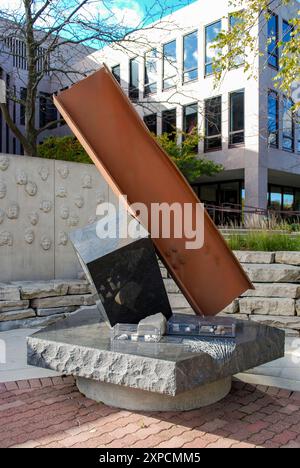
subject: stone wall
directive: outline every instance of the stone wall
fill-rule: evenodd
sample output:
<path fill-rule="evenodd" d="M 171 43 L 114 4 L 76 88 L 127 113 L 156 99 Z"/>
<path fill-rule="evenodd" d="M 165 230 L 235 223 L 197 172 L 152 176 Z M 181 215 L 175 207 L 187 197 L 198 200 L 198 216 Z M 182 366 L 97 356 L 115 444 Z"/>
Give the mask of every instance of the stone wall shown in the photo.
<path fill-rule="evenodd" d="M 82 164 L 28 157 L 20 157 L 0 154 L 0 281 L 6 282 L 24 280 L 51 280 L 55 278 L 77 278 L 81 269 L 73 249 L 68 239 L 68 234 L 71 230 L 84 226 L 95 217 L 97 204 L 108 200 L 109 196 L 108 186 L 93 165 Z"/>
<path fill-rule="evenodd" d="M 256 290 L 247 292 L 240 298 L 236 300 L 223 311 L 222 315 L 229 315 L 239 319 L 256 321 L 284 329 L 289 336 L 299 336 L 300 332 L 300 252 L 279 252 L 275 253 L 255 252 L 236 252 L 235 254 L 254 283 Z M 44 326 L 65 318 L 82 307 L 90 307 L 96 303 L 91 288 L 86 280 L 55 280 L 46 282 L 13 282 L 9 284 L 0 284 L 0 331 L 18 328 Z M 175 283 L 169 276 L 165 268 L 161 267 L 162 273 L 172 308 L 176 312 L 193 314 L 193 311 Z"/>

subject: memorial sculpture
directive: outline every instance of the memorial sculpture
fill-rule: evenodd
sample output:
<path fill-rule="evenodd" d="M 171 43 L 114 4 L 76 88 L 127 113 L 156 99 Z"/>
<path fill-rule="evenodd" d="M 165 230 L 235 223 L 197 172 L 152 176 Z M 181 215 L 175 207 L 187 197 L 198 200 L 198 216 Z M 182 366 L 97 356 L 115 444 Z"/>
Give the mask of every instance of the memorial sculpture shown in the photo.
<path fill-rule="evenodd" d="M 83 310 L 71 318 L 28 337 L 28 363 L 75 376 L 79 390 L 92 399 L 123 408 L 141 410 L 188 410 L 211 404 L 226 396 L 230 389 L 233 375 L 281 357 L 284 353 L 284 332 L 255 323 L 216 316 L 234 299 L 253 286 L 207 214 L 204 218 L 204 246 L 195 250 L 188 250 L 185 235 L 152 238 L 145 226 L 149 226 L 141 213 L 132 212 L 129 203 L 141 203 L 150 208 L 152 203 L 190 204 L 194 209 L 199 201 L 185 179 L 152 137 L 133 107 L 108 69 L 104 68 L 53 98 L 56 106 L 116 195 L 127 194 L 128 208 L 118 214 L 118 220 L 107 218 L 108 227 L 123 222 L 141 233 L 135 240 L 128 236 L 100 237 L 98 221 L 73 232 L 70 237 L 83 269 L 94 289 L 97 305 L 97 310 Z M 156 255 L 160 256 L 167 269 L 189 302 L 196 315 L 172 314 Z M 171 218 L 170 233 L 174 233 L 175 220 Z M 83 180 L 83 184 L 87 189 L 91 181 Z"/>

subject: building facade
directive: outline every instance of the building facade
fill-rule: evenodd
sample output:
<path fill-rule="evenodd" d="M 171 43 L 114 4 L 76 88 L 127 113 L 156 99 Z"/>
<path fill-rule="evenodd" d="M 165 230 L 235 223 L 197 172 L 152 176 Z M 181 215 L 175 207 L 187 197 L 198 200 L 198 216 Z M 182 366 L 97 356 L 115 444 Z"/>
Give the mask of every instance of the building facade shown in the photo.
<path fill-rule="evenodd" d="M 282 7 L 273 7 L 268 24 L 257 24 L 253 31 L 258 39 L 261 56 L 245 51 L 253 67 L 253 76 L 244 73 L 244 58 L 236 57 L 236 67 L 226 73 L 221 83 L 215 84 L 212 62 L 215 53 L 212 44 L 218 33 L 231 27 L 235 19 L 229 2 L 225 0 L 200 0 L 165 18 L 161 24 L 148 27 L 143 33 L 139 32 L 136 41 L 129 41 L 123 46 L 107 47 L 92 54 L 88 59 L 100 65 L 104 62 L 109 66 L 129 98 L 136 103 L 139 114 L 153 133 L 174 132 L 175 128 L 187 133 L 196 126 L 203 137 L 199 145 L 199 154 L 223 165 L 225 170 L 216 176 L 200 178 L 195 187 L 200 199 L 210 205 L 225 206 L 245 206 L 263 209 L 269 207 L 282 211 L 300 210 L 300 129 L 290 111 L 293 102 L 276 91 L 273 79 L 278 71 L 280 48 L 275 41 L 290 39 L 291 26 L 288 21 L 295 16 L 298 9 L 297 3 Z"/>

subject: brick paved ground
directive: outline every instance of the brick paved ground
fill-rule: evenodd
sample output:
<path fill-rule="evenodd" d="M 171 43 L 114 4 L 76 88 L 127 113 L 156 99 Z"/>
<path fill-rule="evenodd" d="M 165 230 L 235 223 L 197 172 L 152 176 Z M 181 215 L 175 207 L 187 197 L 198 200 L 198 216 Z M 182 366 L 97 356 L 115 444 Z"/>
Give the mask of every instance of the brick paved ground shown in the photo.
<path fill-rule="evenodd" d="M 0 447 L 93 447 L 126 447 L 172 448 L 179 447 L 193 448 L 228 447 L 236 448 L 243 447 L 278 447 L 300 448 L 300 392 L 291 392 L 279 389 L 247 385 L 235 381 L 231 394 L 223 401 L 210 407 L 185 413 L 156 413 L 146 414 L 115 409 L 86 399 L 78 391 L 72 378 L 58 378 L 24 381 L 0 384 Z"/>

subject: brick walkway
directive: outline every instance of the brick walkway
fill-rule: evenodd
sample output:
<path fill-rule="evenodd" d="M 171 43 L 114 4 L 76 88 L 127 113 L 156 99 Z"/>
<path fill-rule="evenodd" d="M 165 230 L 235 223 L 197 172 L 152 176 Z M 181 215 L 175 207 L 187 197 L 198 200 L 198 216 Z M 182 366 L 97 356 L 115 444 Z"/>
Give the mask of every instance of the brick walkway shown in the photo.
<path fill-rule="evenodd" d="M 231 394 L 223 401 L 210 407 L 185 413 L 158 413 L 146 414 L 120 410 L 98 404 L 86 399 L 78 392 L 73 379 L 60 377 L 49 379 L 24 381 L 0 384 L 0 447 L 106 447 L 127 448 L 131 447 L 168 448 L 183 447 L 187 448 L 222 447 L 278 447 L 300 448 L 300 393 L 258 386 L 256 387 L 235 382 Z"/>

